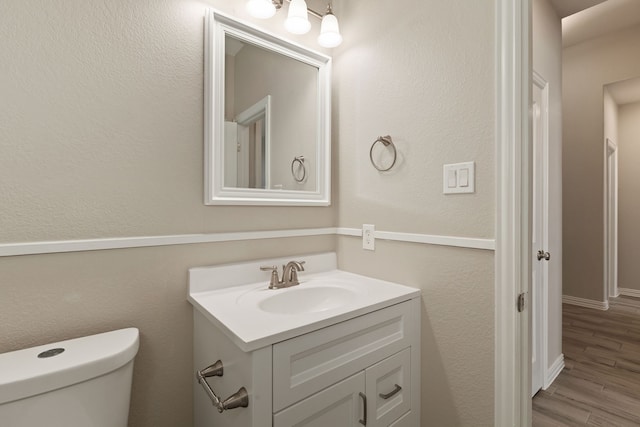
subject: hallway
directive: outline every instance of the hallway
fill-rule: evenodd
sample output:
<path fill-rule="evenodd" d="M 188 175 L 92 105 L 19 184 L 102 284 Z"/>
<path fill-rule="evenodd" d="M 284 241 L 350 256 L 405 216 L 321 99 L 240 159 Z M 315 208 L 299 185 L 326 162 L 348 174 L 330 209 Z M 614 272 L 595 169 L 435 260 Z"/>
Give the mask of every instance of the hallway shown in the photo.
<path fill-rule="evenodd" d="M 563 350 L 565 358 L 565 368 L 548 390 L 538 392 L 533 400 L 533 427 L 567 426 L 640 426 L 640 299 L 628 297 L 611 298 L 609 311 L 604 311 L 563 304 Z"/>

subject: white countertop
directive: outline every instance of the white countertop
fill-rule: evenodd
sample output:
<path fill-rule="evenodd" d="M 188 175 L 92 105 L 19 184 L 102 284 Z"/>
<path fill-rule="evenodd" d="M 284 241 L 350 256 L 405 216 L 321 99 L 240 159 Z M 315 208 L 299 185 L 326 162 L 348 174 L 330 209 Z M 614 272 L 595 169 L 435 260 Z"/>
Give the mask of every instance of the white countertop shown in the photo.
<path fill-rule="evenodd" d="M 219 328 L 243 351 L 248 352 L 364 314 L 420 296 L 420 290 L 397 284 L 342 271 L 336 269 L 308 274 L 304 271 L 299 273 L 300 285 L 282 289 L 268 289 L 268 279 L 248 284 L 223 287 L 219 280 L 214 280 L 216 267 L 210 267 L 207 271 L 208 277 L 206 281 L 212 283 L 210 291 L 197 275 L 190 273 L 190 290 L 188 298 L 195 308 Z M 265 302 L 279 293 L 289 293 L 284 300 L 287 304 L 291 303 L 290 312 L 283 313 L 266 311 L 259 307 L 265 307 Z M 331 301 L 308 301 L 319 294 L 324 295 L 331 294 L 332 289 L 345 297 L 335 304 Z M 320 309 L 308 311 L 304 308 L 305 304 L 318 304 L 322 304 Z M 254 275 L 256 262 L 249 265 Z M 261 261 L 256 264 L 266 263 L 269 265 L 272 261 Z M 231 266 L 223 266 L 219 268 L 229 270 Z M 194 269 L 201 275 L 203 269 Z M 301 298 L 300 303 L 296 305 L 296 298 Z M 225 275 L 222 270 L 221 281 Z M 235 264 L 233 272 L 238 270 Z"/>

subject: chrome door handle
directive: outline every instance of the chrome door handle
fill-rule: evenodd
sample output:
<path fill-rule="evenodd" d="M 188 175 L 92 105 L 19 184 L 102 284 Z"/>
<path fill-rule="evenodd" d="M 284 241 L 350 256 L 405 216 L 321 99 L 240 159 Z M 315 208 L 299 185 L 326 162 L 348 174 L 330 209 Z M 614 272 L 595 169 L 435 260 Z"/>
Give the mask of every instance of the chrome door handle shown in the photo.
<path fill-rule="evenodd" d="M 394 390 L 386 394 L 380 393 L 379 392 L 379 397 L 380 397 L 385 400 L 389 399 L 390 398 L 402 390 L 402 387 L 397 384 L 394 384 Z"/>
<path fill-rule="evenodd" d="M 364 415 L 364 419 L 359 420 L 359 423 L 363 425 L 364 426 L 366 426 L 367 422 L 367 398 L 365 394 L 361 392 L 359 392 L 359 396 L 362 398 L 363 402 Z"/>
<path fill-rule="evenodd" d="M 539 261 L 543 259 L 547 261 L 551 259 L 550 258 L 551 256 L 549 252 L 546 252 L 542 250 L 539 250 L 537 253 L 537 260 L 539 260 Z"/>

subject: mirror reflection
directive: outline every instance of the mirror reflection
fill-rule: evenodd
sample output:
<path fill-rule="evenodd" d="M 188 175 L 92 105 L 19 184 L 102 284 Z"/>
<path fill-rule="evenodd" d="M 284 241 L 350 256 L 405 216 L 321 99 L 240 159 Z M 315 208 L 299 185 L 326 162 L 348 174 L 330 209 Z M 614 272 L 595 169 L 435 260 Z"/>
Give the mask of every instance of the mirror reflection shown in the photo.
<path fill-rule="evenodd" d="M 225 89 L 224 110 L 224 187 L 302 191 L 317 191 L 316 173 L 319 129 L 318 112 L 318 68 L 271 50 L 260 47 L 226 34 L 225 41 L 224 85 Z"/>

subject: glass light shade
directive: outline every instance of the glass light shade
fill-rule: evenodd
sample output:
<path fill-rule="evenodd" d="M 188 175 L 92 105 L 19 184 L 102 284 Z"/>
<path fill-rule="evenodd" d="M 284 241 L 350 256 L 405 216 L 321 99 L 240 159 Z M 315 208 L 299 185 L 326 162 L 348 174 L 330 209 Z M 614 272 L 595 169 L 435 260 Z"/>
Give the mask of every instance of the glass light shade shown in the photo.
<path fill-rule="evenodd" d="M 287 18 L 284 23 L 286 30 L 294 34 L 305 34 L 310 30 L 311 24 L 308 19 L 307 6 L 305 0 L 292 0 L 289 6 Z"/>
<path fill-rule="evenodd" d="M 318 38 L 318 43 L 322 46 L 328 48 L 332 48 L 337 46 L 342 43 L 342 37 L 339 31 L 339 27 L 337 19 L 332 13 L 328 13 L 322 18 L 321 29 L 320 34 Z"/>
<path fill-rule="evenodd" d="M 246 4 L 246 9 L 250 15 L 256 18 L 262 19 L 266 19 L 271 17 L 275 15 L 276 11 L 276 7 L 271 0 L 249 0 Z"/>

